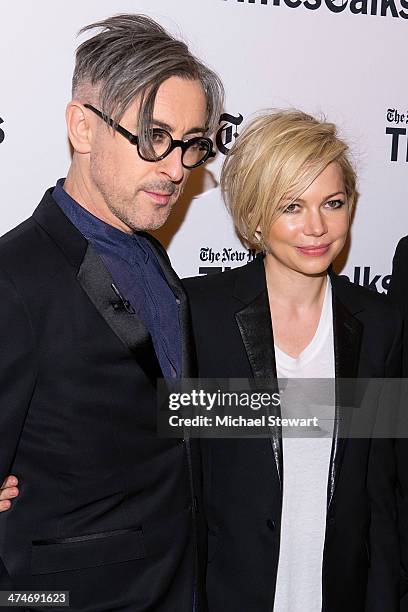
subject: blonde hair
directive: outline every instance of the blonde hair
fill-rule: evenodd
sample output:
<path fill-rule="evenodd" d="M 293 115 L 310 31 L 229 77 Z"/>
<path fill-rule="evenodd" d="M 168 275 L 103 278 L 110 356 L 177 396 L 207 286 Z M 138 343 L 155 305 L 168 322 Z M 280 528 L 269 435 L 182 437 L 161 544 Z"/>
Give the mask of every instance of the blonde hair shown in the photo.
<path fill-rule="evenodd" d="M 335 124 L 319 120 L 303 112 L 294 110 L 283 110 L 264 113 L 251 121 L 236 141 L 226 159 L 221 174 L 221 186 L 226 204 L 233 218 L 237 231 L 249 247 L 259 250 L 266 249 L 262 237 L 267 235 L 272 224 L 283 212 L 279 205 L 285 199 L 296 200 L 331 162 L 338 162 L 342 172 L 350 215 L 358 197 L 356 186 L 356 174 L 348 157 L 349 146 L 338 137 Z"/>

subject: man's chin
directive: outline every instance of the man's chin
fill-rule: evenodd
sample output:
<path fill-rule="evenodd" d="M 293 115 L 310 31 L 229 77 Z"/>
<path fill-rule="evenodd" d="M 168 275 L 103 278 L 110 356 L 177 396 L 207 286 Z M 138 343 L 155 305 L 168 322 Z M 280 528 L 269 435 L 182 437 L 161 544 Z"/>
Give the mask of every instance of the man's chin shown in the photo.
<path fill-rule="evenodd" d="M 133 231 L 152 231 L 156 230 L 160 228 L 164 225 L 168 218 L 171 212 L 172 207 L 166 207 L 164 210 L 156 211 L 153 215 L 148 218 L 140 219 L 135 220 L 132 224 Z"/>

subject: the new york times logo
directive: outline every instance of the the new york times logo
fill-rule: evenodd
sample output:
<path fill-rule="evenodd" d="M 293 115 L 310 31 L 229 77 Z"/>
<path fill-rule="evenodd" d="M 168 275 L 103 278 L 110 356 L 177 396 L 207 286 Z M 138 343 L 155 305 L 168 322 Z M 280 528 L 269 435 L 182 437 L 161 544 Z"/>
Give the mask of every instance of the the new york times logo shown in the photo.
<path fill-rule="evenodd" d="M 332 13 L 340 13 L 346 10 L 353 14 L 378 16 L 390 16 L 394 18 L 400 18 L 408 19 L 408 0 L 311 0 L 224 0 L 222 1 L 236 2 L 257 5 L 265 5 L 280 6 L 283 4 L 290 8 L 296 9 L 303 5 L 307 10 L 315 10 L 320 9 L 324 4 Z"/>
<path fill-rule="evenodd" d="M 407 133 L 408 127 L 404 127 L 408 125 L 408 110 L 403 112 L 401 110 L 394 108 L 388 108 L 386 116 L 387 123 L 391 125 L 386 128 L 386 134 L 390 136 L 390 161 L 395 162 L 401 161 L 404 162 L 408 162 L 408 137 Z"/>
<path fill-rule="evenodd" d="M 225 247 L 220 250 L 216 250 L 210 247 L 201 247 L 200 252 L 200 261 L 205 263 L 205 265 L 199 267 L 199 275 L 216 273 L 226 271 L 237 265 L 242 265 L 251 261 L 255 258 L 256 253 L 253 249 L 237 250 L 230 247 Z"/>
<path fill-rule="evenodd" d="M 219 120 L 220 127 L 216 135 L 216 145 L 219 151 L 224 155 L 228 154 L 230 146 L 232 146 L 233 142 L 239 135 L 237 128 L 243 121 L 243 116 L 240 114 L 236 116 L 226 113 L 222 113 Z"/>
<path fill-rule="evenodd" d="M 5 135 L 4 131 L 0 128 L 0 144 L 4 141 L 5 137 Z M 4 123 L 4 121 L 0 116 L 0 125 Z"/>

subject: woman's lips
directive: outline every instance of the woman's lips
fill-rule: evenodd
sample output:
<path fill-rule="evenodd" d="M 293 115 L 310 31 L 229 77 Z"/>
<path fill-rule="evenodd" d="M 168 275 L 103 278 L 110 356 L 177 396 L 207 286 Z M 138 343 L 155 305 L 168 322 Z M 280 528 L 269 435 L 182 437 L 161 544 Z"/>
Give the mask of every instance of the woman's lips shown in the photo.
<path fill-rule="evenodd" d="M 162 205 L 167 205 L 170 199 L 172 194 L 166 194 L 154 192 L 145 191 L 146 194 L 156 203 Z"/>
<path fill-rule="evenodd" d="M 322 245 L 313 246 L 307 247 L 297 247 L 297 250 L 304 255 L 315 257 L 318 257 L 323 255 L 326 254 L 329 249 L 330 245 L 331 244 L 324 244 Z"/>

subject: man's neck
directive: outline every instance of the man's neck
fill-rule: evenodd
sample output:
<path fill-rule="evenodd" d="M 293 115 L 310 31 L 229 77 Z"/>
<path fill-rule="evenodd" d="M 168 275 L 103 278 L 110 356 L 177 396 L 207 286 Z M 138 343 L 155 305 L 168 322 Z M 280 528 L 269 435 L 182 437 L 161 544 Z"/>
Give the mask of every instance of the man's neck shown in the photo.
<path fill-rule="evenodd" d="M 64 183 L 64 189 L 68 194 L 74 200 L 94 216 L 106 223 L 127 234 L 134 233 L 112 213 L 106 205 L 101 194 L 97 194 L 93 188 L 91 180 L 79 169 L 77 164 L 73 160 Z"/>

